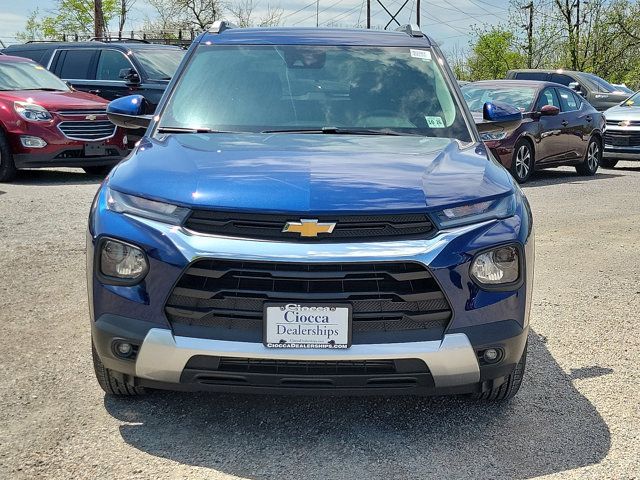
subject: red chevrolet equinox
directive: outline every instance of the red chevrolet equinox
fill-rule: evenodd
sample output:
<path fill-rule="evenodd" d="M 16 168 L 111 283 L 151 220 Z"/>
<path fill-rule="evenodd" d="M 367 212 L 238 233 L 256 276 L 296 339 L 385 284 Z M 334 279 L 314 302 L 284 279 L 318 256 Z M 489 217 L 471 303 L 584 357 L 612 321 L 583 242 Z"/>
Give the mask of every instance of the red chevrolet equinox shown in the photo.
<path fill-rule="evenodd" d="M 57 77 L 35 62 L 24 58 L 0 55 L 0 182 L 11 181 L 18 168 L 51 167 L 82 167 L 88 174 L 104 174 L 127 153 L 127 139 L 122 130 L 117 128 L 107 118 L 105 112 L 107 101 L 97 96 L 73 90 Z"/>

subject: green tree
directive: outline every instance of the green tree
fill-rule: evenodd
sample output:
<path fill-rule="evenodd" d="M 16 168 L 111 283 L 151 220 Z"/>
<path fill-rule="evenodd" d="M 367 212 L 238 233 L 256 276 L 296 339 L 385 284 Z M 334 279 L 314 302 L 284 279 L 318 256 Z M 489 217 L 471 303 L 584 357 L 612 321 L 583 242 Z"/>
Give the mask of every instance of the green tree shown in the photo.
<path fill-rule="evenodd" d="M 65 35 L 69 36 L 76 34 L 84 36 L 93 36 L 94 22 L 94 7 L 93 0 L 57 0 L 56 6 L 50 14 L 38 21 L 38 9 L 30 13 L 25 30 L 15 35 L 22 40 L 40 39 L 59 40 Z M 104 22 L 105 26 L 121 12 L 120 0 L 102 0 Z"/>
<path fill-rule="evenodd" d="M 485 32 L 478 32 L 477 40 L 472 45 L 472 51 L 467 63 L 470 79 L 475 80 L 504 78 L 509 69 L 521 68 L 526 66 L 526 57 L 521 51 L 518 45 L 517 38 L 514 33 L 502 27 L 493 27 Z"/>

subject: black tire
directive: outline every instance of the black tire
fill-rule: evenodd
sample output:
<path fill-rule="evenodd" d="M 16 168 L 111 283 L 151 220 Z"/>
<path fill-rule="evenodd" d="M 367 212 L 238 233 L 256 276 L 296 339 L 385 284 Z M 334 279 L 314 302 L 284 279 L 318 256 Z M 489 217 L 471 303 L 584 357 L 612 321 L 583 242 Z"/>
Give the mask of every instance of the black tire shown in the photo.
<path fill-rule="evenodd" d="M 17 171 L 9 143 L 1 129 L 0 130 L 0 182 L 9 182 L 14 179 Z"/>
<path fill-rule="evenodd" d="M 595 175 L 602 160 L 602 148 L 600 140 L 596 137 L 592 137 L 589 142 L 583 162 L 575 167 L 578 174 L 585 176 L 591 176 Z"/>
<path fill-rule="evenodd" d="M 105 176 L 110 172 L 113 167 L 111 166 L 86 166 L 88 167 L 83 167 L 83 169 L 87 174 L 92 175 L 101 176 Z"/>
<path fill-rule="evenodd" d="M 521 357 L 514 370 L 507 378 L 504 383 L 499 386 L 473 396 L 478 400 L 491 401 L 505 401 L 514 397 L 517 393 L 522 383 L 526 365 L 527 345 L 525 345 L 525 348 Z"/>
<path fill-rule="evenodd" d="M 518 183 L 525 183 L 532 175 L 535 165 L 535 158 L 533 149 L 531 143 L 524 139 L 520 139 L 515 146 L 510 171 L 512 175 Z"/>
<path fill-rule="evenodd" d="M 138 396 L 146 394 L 144 387 L 132 386 L 123 381 L 119 378 L 110 370 L 105 367 L 99 357 L 92 342 L 92 353 L 95 375 L 100 386 L 106 393 L 121 396 Z"/>
<path fill-rule="evenodd" d="M 600 162 L 600 166 L 607 169 L 613 169 L 619 161 L 617 159 L 605 158 L 601 158 Z"/>

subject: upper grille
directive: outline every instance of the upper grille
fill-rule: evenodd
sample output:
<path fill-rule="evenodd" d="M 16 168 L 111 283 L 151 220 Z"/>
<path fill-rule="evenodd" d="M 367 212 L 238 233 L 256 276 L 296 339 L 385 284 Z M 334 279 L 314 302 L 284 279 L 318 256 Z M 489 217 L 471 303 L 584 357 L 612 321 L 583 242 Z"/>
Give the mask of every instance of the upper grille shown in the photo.
<path fill-rule="evenodd" d="M 102 140 L 112 137 L 115 133 L 116 126 L 107 120 L 101 120 L 99 121 L 68 121 L 62 122 L 57 126 L 67 138 L 81 140 L 87 140 L 91 141 Z"/>
<path fill-rule="evenodd" d="M 293 301 L 351 303 L 353 318 L 353 342 L 358 343 L 358 334 L 369 332 L 390 332 L 435 329 L 438 335 L 443 332 L 451 316 L 451 311 L 447 301 L 430 273 L 419 263 L 367 263 L 307 264 L 264 262 L 246 262 L 226 260 L 199 260 L 189 267 L 176 285 L 164 309 L 171 324 L 209 327 L 219 332 L 253 332 L 252 338 L 261 340 L 264 301 L 288 302 Z"/>
<path fill-rule="evenodd" d="M 55 112 L 62 116 L 77 116 L 81 115 L 85 116 L 90 115 L 106 115 L 106 109 L 85 109 L 63 110 L 59 110 Z"/>
<path fill-rule="evenodd" d="M 640 146 L 640 131 L 636 132 L 626 131 L 622 132 L 614 131 L 606 131 L 604 135 L 604 141 L 605 145 L 620 146 Z"/>
<path fill-rule="evenodd" d="M 385 237 L 429 235 L 434 232 L 434 227 L 427 214 L 392 214 L 370 215 L 306 215 L 264 214 L 229 212 L 202 210 L 194 210 L 186 221 L 185 226 L 191 230 L 208 234 L 257 239 L 280 239 L 291 241 L 323 242 L 353 240 Z M 298 222 L 302 218 L 310 218 L 317 219 L 319 223 L 336 222 L 335 228 L 331 234 L 321 234 L 316 237 L 301 237 L 298 233 L 282 231 L 286 222 Z"/>

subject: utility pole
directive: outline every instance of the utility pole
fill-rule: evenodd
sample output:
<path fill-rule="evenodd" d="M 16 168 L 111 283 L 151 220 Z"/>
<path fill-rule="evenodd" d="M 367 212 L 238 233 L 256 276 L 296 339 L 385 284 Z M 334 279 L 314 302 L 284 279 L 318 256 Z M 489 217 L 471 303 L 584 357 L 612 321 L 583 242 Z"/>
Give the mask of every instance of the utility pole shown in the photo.
<path fill-rule="evenodd" d="M 417 21 L 416 22 L 418 26 L 419 27 L 420 27 L 421 19 L 421 7 L 420 0 L 417 0 L 416 3 L 416 17 Z"/>
<path fill-rule="evenodd" d="M 320 26 L 319 25 L 319 0 L 316 0 L 316 27 Z"/>
<path fill-rule="evenodd" d="M 366 23 L 367 27 L 365 28 L 370 29 L 371 27 L 371 0 L 367 0 L 367 8 L 366 15 L 367 19 Z"/>
<path fill-rule="evenodd" d="M 94 0 L 94 37 L 103 37 L 105 32 L 104 17 L 103 15 L 102 0 Z"/>
<path fill-rule="evenodd" d="M 528 23 L 525 27 L 527 32 L 527 67 L 532 69 L 533 44 L 533 21 L 534 5 L 532 0 L 526 5 L 522 6 L 521 9 L 525 10 L 529 10 L 529 14 Z"/>

